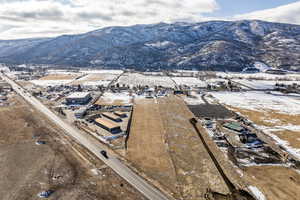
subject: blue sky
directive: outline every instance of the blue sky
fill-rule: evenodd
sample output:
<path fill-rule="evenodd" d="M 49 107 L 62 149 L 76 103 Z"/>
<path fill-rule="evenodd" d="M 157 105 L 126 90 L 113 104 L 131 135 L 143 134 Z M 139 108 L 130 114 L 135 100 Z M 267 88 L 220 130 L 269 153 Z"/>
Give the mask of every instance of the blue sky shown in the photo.
<path fill-rule="evenodd" d="M 207 16 L 222 17 L 234 16 L 234 15 L 247 13 L 255 11 L 273 8 L 295 2 L 297 2 L 297 0 L 249 0 L 251 1 L 243 0 L 217 0 L 217 2 L 219 6 L 219 10 L 212 12 L 214 13 L 207 14 Z"/>
<path fill-rule="evenodd" d="M 137 24 L 147 24 L 163 22 L 170 23 L 178 21 L 197 22 L 212 20 L 231 20 L 256 19 L 274 22 L 291 23 L 300 25 L 300 1 L 290 0 L 186 0 L 0 0 L 0 39 L 11 39 L 41 37 L 52 37 L 64 34 L 75 34 L 82 33 L 109 26 L 127 26 Z"/>

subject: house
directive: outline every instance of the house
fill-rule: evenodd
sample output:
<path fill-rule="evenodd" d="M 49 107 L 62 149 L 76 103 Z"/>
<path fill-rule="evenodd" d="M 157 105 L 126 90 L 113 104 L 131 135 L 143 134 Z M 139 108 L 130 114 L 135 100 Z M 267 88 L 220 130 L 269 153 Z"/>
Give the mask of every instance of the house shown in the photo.
<path fill-rule="evenodd" d="M 79 109 L 79 110 L 74 113 L 76 114 L 74 114 L 76 118 L 81 119 L 85 116 L 87 112 L 86 109 L 87 108 L 83 108 Z"/>
<path fill-rule="evenodd" d="M 90 99 L 91 101 L 91 96 L 89 92 L 76 92 L 74 93 L 73 93 L 66 97 L 66 103 L 69 104 L 85 104 L 89 103 Z"/>
<path fill-rule="evenodd" d="M 116 134 L 122 132 L 122 131 L 119 125 L 116 124 L 112 122 L 102 118 L 98 118 L 96 119 L 95 120 L 95 124 L 108 131 L 112 133 L 112 134 Z"/>
<path fill-rule="evenodd" d="M 238 132 L 242 132 L 246 129 L 242 126 L 241 125 L 241 124 L 237 122 L 230 122 L 226 123 L 222 126 L 224 127 L 231 130 Z"/>

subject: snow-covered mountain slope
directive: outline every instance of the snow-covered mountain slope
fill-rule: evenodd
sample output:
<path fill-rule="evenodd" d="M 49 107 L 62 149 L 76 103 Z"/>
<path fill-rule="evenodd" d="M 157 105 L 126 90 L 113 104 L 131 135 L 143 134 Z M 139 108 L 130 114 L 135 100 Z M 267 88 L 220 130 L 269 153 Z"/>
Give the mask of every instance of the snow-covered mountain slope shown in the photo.
<path fill-rule="evenodd" d="M 0 62 L 12 63 L 61 64 L 80 66 L 100 65 L 110 67 L 132 67 L 140 69 L 167 68 L 192 68 L 218 70 L 240 71 L 246 67 L 251 67 L 257 62 L 264 63 L 269 66 L 275 68 L 281 68 L 291 70 L 300 70 L 300 26 L 285 24 L 265 22 L 256 20 L 252 21 L 245 20 L 232 22 L 228 21 L 214 21 L 198 23 L 181 23 L 167 24 L 163 23 L 148 25 L 138 25 L 127 27 L 109 27 L 83 34 L 77 35 L 64 35 L 59 37 L 48 39 L 40 39 L 9 41 L 0 41 Z"/>

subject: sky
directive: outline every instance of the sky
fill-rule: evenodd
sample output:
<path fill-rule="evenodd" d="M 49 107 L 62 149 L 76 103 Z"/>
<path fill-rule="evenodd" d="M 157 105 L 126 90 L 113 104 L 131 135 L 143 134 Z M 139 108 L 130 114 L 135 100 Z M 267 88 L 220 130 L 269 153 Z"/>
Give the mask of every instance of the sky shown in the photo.
<path fill-rule="evenodd" d="M 285 23 L 300 24 L 300 1 L 290 0 L 253 0 L 249 1 L 243 0 L 0 0 L 0 39 L 4 40 L 13 39 L 43 37 L 52 37 L 65 34 L 78 34 L 109 26 L 125 26 L 137 24 L 147 24 L 163 22 L 170 23 L 178 21 L 193 22 L 198 22 L 212 20 L 231 20 L 254 19 Z"/>

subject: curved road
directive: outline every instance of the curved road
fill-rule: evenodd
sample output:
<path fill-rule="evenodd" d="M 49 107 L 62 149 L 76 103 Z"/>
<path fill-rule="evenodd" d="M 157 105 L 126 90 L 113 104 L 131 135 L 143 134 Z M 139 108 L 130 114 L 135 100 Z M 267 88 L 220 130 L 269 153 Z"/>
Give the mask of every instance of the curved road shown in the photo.
<path fill-rule="evenodd" d="M 17 93 L 21 96 L 34 107 L 48 117 L 52 121 L 61 128 L 70 136 L 77 140 L 80 144 L 86 148 L 110 167 L 119 175 L 135 188 L 139 191 L 146 197 L 151 200 L 168 200 L 169 198 L 157 189 L 148 183 L 142 178 L 135 173 L 124 164 L 118 159 L 109 155 L 109 159 L 107 159 L 99 152 L 105 149 L 104 145 L 96 144 L 89 140 L 82 134 L 70 125 L 65 122 L 56 115 L 38 100 L 27 92 L 16 83 L 1 72 L 1 78 L 10 84 L 15 91 Z"/>

